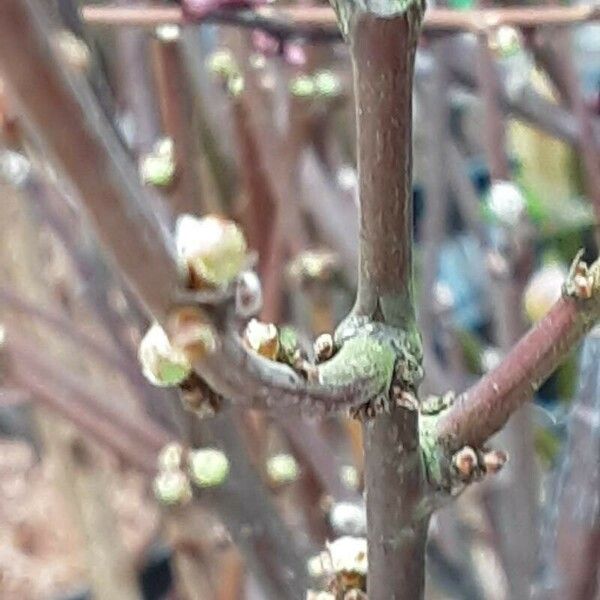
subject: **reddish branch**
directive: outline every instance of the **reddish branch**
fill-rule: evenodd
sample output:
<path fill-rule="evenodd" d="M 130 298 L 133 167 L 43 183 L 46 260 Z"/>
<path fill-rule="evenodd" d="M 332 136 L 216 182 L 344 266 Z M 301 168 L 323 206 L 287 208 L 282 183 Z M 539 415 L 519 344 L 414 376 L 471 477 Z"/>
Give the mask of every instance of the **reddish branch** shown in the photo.
<path fill-rule="evenodd" d="M 465 445 L 480 446 L 492 435 L 502 428 L 512 413 L 527 401 L 592 326 L 600 316 L 600 297 L 584 301 L 567 297 L 559 300 L 544 318 L 525 335 L 510 351 L 500 365 L 488 373 L 458 398 L 453 406 L 441 419 L 438 426 L 438 435 L 441 441 L 451 449 L 457 449 Z"/>
<path fill-rule="evenodd" d="M 542 26 L 567 26 L 600 19 L 600 8 L 588 5 L 563 7 L 523 7 L 460 11 L 438 8 L 428 10 L 423 24 L 425 31 L 479 31 L 505 25 L 527 28 Z M 227 22 L 248 27 L 265 29 L 273 33 L 302 37 L 320 33 L 325 37 L 337 37 L 337 27 L 333 11 L 327 6 L 276 7 L 260 7 L 254 10 L 217 10 L 202 18 L 209 20 Z M 153 6 L 123 7 L 109 5 L 89 5 L 82 8 L 83 19 L 90 24 L 115 25 L 134 25 L 152 27 L 162 23 L 185 23 L 188 18 L 178 6 L 162 7 Z"/>
<path fill-rule="evenodd" d="M 171 37 L 165 36 L 161 30 L 157 29 L 152 43 L 154 72 L 156 81 L 158 99 L 164 133 L 173 140 L 176 171 L 176 179 L 170 194 L 170 202 L 173 209 L 179 213 L 200 214 L 202 207 L 202 203 L 198 173 L 200 156 L 198 134 L 194 108 L 194 99 L 183 53 L 181 34 L 177 27 L 177 33 Z"/>

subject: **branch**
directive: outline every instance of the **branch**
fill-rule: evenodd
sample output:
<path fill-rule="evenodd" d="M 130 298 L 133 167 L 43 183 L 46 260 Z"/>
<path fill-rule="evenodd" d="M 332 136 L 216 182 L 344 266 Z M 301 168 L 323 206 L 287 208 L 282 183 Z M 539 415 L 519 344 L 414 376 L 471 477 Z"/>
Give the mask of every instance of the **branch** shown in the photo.
<path fill-rule="evenodd" d="M 90 390 L 88 385 L 73 374 L 69 374 L 48 358 L 43 358 L 38 355 L 35 344 L 27 339 L 20 332 L 19 336 L 10 336 L 7 346 L 12 360 L 10 377 L 18 386 L 29 391 L 38 400 L 73 423 L 100 443 L 108 447 L 144 473 L 153 474 L 156 468 L 156 457 L 159 451 L 169 440 L 168 434 L 151 423 L 138 417 L 134 419 L 120 410 L 116 410 Z"/>
<path fill-rule="evenodd" d="M 8 0 L 0 4 L 0 66 L 26 117 L 26 124 L 34 137 L 41 138 L 55 163 L 71 180 L 92 217 L 101 239 L 116 259 L 119 266 L 146 309 L 164 323 L 173 306 L 174 297 L 181 283 L 165 208 L 138 183 L 137 174 L 111 126 L 100 110 L 85 80 L 62 67 L 49 43 L 49 27 L 34 0 Z M 360 377 L 327 385 L 310 384 L 288 367 L 247 352 L 233 326 L 216 320 L 211 323 L 223 336 L 219 348 L 195 365 L 197 371 L 217 392 L 233 400 L 256 407 L 271 407 L 281 399 L 282 405 L 324 411 L 344 409 L 363 403 L 372 395 L 374 382 Z"/>
<path fill-rule="evenodd" d="M 595 6 L 583 5 L 568 7 L 522 7 L 459 11 L 439 8 L 429 10 L 425 16 L 423 27 L 425 31 L 438 31 L 447 32 L 468 31 L 477 32 L 505 25 L 526 28 L 544 26 L 568 26 L 600 19 L 600 10 Z M 329 7 L 324 6 L 298 7 L 260 7 L 254 10 L 217 10 L 202 14 L 202 20 L 265 30 L 279 38 L 301 38 L 316 41 L 326 41 L 339 39 L 334 13 Z M 150 6 L 122 7 L 109 5 L 88 5 L 81 8 L 83 19 L 90 24 L 153 27 L 159 24 L 170 23 L 184 24 L 194 19 L 177 6 L 162 7 Z"/>
<path fill-rule="evenodd" d="M 492 435 L 502 428 L 512 413 L 530 399 L 532 395 L 572 349 L 593 326 L 600 315 L 600 288 L 597 278 L 600 273 L 600 261 L 596 261 L 590 268 L 594 281 L 589 299 L 584 300 L 566 296 L 558 300 L 546 316 L 525 335 L 509 352 L 500 365 L 481 378 L 476 384 L 458 397 L 450 409 L 440 417 L 437 427 L 437 435 L 440 442 L 451 451 L 455 451 L 465 445 L 479 447 Z"/>
<path fill-rule="evenodd" d="M 25 124 L 34 139 L 43 139 L 43 146 L 60 170 L 67 174 L 83 199 L 102 240 L 112 251 L 130 284 L 136 289 L 143 304 L 157 317 L 164 317 L 170 305 L 170 294 L 178 280 L 168 229 L 168 218 L 155 199 L 143 190 L 127 154 L 84 78 L 62 66 L 51 44 L 52 34 L 45 14 L 34 0 L 9 0 L 0 4 L 0 65 L 10 89 L 26 117 Z"/>

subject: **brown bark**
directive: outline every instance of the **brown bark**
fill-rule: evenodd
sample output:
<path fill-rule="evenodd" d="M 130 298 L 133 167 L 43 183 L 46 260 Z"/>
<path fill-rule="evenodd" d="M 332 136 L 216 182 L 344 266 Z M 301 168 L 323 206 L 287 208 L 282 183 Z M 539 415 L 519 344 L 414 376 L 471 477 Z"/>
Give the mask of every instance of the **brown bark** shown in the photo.
<path fill-rule="evenodd" d="M 410 5 L 406 13 L 386 19 L 372 14 L 358 12 L 350 18 L 349 38 L 354 68 L 357 123 L 357 140 L 361 217 L 359 289 L 353 313 L 410 332 L 415 326 L 412 287 L 412 164 L 411 152 L 412 110 L 412 80 L 421 6 Z M 393 406 L 390 414 L 383 414 L 365 423 L 364 430 L 369 565 L 368 592 L 370 600 L 413 599 L 422 597 L 424 585 L 424 553 L 428 520 L 414 518 L 423 493 L 425 481 L 419 448 L 417 413 Z"/>

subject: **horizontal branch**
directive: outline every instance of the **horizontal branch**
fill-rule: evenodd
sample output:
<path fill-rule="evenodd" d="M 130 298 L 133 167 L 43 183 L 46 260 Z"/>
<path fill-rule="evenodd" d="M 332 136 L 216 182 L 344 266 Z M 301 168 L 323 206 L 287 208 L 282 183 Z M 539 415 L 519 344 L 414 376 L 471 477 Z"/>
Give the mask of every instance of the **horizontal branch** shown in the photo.
<path fill-rule="evenodd" d="M 454 451 L 465 445 L 479 447 L 492 435 L 501 429 L 514 411 L 531 398 L 533 394 L 545 380 L 560 364 L 574 347 L 594 325 L 600 316 L 600 294 L 595 288 L 592 298 L 585 301 L 566 296 L 559 299 L 543 319 L 532 328 L 508 353 L 500 364 L 481 378 L 478 382 L 458 397 L 450 409 L 440 417 L 437 427 L 437 435 L 443 446 Z M 598 261 L 592 267 L 596 272 L 600 267 Z"/>
<path fill-rule="evenodd" d="M 425 31 L 440 32 L 473 31 L 478 32 L 504 25 L 527 28 L 546 26 L 568 26 L 600 19 L 600 8 L 588 5 L 561 7 L 527 7 L 457 11 L 449 9 L 431 9 L 426 13 L 423 27 Z M 212 10 L 203 20 L 266 30 L 280 37 L 298 37 L 323 41 L 340 38 L 333 9 L 327 6 L 297 7 L 260 7 L 253 10 Z M 110 5 L 85 5 L 81 10 L 83 18 L 88 24 L 154 27 L 160 24 L 169 23 L 185 24 L 191 21 L 179 6 L 146 6 L 126 7 Z"/>

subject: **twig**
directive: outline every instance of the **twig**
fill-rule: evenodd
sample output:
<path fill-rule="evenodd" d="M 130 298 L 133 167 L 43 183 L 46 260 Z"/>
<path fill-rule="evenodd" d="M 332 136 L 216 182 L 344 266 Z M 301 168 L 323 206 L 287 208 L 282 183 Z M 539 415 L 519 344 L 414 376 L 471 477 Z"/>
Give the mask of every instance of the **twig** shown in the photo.
<path fill-rule="evenodd" d="M 600 303 L 597 293 L 590 300 L 582 301 L 569 297 L 559 299 L 546 316 L 533 327 L 509 352 L 500 365 L 488 373 L 458 398 L 452 407 L 441 419 L 438 425 L 438 434 L 443 443 L 456 450 L 465 445 L 479 446 L 504 426 L 508 418 L 517 408 L 530 399 L 532 394 L 560 363 L 571 349 L 594 324 L 600 313 Z M 600 265 L 596 263 L 592 268 L 598 269 Z"/>
<path fill-rule="evenodd" d="M 449 32 L 464 31 L 476 32 L 506 25 L 526 28 L 544 26 L 568 26 L 600 19 L 600 10 L 595 6 L 583 5 L 567 7 L 528 7 L 459 11 L 438 8 L 428 10 L 424 20 L 424 30 Z M 324 6 L 276 8 L 258 8 L 254 10 L 218 10 L 210 13 L 205 20 L 265 30 L 279 38 L 294 37 L 312 40 L 327 41 L 339 38 L 333 11 Z M 90 24 L 153 27 L 162 23 L 185 24 L 189 20 L 179 7 L 120 7 L 113 5 L 87 5 L 82 8 L 83 19 Z"/>
<path fill-rule="evenodd" d="M 199 164 L 199 138 L 195 121 L 194 103 L 183 52 L 180 27 L 173 26 L 173 30 L 165 32 L 160 27 L 155 30 L 155 38 L 152 42 L 153 60 L 160 110 L 164 131 L 173 142 L 176 173 L 173 191 L 168 192 L 172 198 L 170 203 L 174 213 L 184 213 L 199 214 L 203 206 L 202 202 L 199 177 L 197 175 Z"/>

